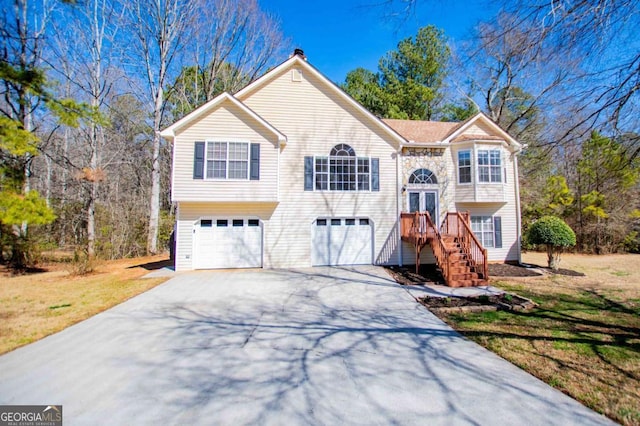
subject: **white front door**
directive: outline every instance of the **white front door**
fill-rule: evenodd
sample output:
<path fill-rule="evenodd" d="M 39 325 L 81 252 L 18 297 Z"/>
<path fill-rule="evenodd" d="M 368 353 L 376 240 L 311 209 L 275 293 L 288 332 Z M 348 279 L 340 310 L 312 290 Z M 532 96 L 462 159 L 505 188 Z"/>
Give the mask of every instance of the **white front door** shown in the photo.
<path fill-rule="evenodd" d="M 312 247 L 311 251 L 312 259 L 312 265 L 316 266 L 325 265 L 343 265 L 372 264 L 372 225 L 368 218 L 318 218 L 312 225 Z"/>
<path fill-rule="evenodd" d="M 437 191 L 429 190 L 415 190 L 413 191 L 408 191 L 408 203 L 410 212 L 423 212 L 428 211 L 433 222 L 437 227 L 439 223 L 438 208 L 438 195 Z"/>
<path fill-rule="evenodd" d="M 258 219 L 232 218 L 217 218 L 213 219 L 203 218 L 194 225 L 193 269 L 239 268 L 262 267 L 262 226 Z"/>

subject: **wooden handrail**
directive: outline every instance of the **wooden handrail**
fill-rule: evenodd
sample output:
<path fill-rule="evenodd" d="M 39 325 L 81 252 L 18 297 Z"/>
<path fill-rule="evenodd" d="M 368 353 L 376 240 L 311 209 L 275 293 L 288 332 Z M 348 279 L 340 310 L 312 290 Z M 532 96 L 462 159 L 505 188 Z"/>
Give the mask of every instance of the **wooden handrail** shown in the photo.
<path fill-rule="evenodd" d="M 442 273 L 445 282 L 449 282 L 451 269 L 450 260 L 450 256 L 451 250 L 447 248 L 437 227 L 433 222 L 430 216 L 429 212 L 415 212 L 411 213 L 401 213 L 401 234 L 402 238 L 413 243 L 416 249 L 416 273 L 419 268 L 419 260 L 421 249 L 430 241 L 436 262 Z"/>
<path fill-rule="evenodd" d="M 448 212 L 443 225 L 446 229 L 447 234 L 457 236 L 461 242 L 462 249 L 468 254 L 474 266 L 482 275 L 483 279 L 488 280 L 488 255 L 487 251 L 482 245 L 472 230 L 470 223 L 470 216 L 468 212 Z"/>
<path fill-rule="evenodd" d="M 412 213 L 401 213 L 401 236 L 403 240 L 410 242 L 414 245 L 416 252 L 416 272 L 419 268 L 421 251 L 426 244 L 430 243 L 437 264 L 441 271 L 446 283 L 449 284 L 452 277 L 451 273 L 453 263 L 451 255 L 459 249 L 448 248 L 444 241 L 444 236 L 452 236 L 456 238 L 462 250 L 466 254 L 471 266 L 484 280 L 488 280 L 488 257 L 487 250 L 483 248 L 477 237 L 472 231 L 470 223 L 470 216 L 468 212 L 447 212 L 439 230 L 433 222 L 428 212 L 414 212 Z"/>

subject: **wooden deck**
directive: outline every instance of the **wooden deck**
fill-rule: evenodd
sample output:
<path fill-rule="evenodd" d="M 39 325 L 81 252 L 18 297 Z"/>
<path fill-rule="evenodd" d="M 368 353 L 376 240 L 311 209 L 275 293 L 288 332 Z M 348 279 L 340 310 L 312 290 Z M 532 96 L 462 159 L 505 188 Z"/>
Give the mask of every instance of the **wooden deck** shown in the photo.
<path fill-rule="evenodd" d="M 487 251 L 480 243 L 471 229 L 469 213 L 453 212 L 447 212 L 444 220 L 439 229 L 433 222 L 428 212 L 416 212 L 412 213 L 401 213 L 401 238 L 414 246 L 416 259 L 416 273 L 420 265 L 420 255 L 423 249 L 428 245 L 432 248 L 437 266 L 441 271 L 447 285 L 453 287 L 479 286 L 488 284 L 488 260 Z"/>

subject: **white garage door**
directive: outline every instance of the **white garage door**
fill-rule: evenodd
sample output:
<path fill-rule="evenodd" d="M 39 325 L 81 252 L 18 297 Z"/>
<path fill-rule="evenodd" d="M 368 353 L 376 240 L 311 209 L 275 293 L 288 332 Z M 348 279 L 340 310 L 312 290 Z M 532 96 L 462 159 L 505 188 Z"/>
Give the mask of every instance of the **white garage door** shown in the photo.
<path fill-rule="evenodd" d="M 318 218 L 312 225 L 312 262 L 313 266 L 326 265 L 345 265 L 372 264 L 372 227 L 368 218 Z"/>
<path fill-rule="evenodd" d="M 194 226 L 194 257 L 193 261 L 194 269 L 239 268 L 262 267 L 262 228 L 259 219 L 221 218 L 214 219 L 202 219 Z"/>

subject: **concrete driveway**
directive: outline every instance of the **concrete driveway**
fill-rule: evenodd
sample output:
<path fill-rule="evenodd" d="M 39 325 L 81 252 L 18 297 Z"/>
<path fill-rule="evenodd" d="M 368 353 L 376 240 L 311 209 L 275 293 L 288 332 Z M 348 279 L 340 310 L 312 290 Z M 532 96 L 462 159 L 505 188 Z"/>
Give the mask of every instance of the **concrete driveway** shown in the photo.
<path fill-rule="evenodd" d="M 229 424 L 322 424 L 326 425 L 453 424 L 508 424 L 569 425 L 606 424 L 610 422 L 491 353 L 461 337 L 421 306 L 401 287 L 394 283 L 381 268 L 371 266 L 354 268 L 318 268 L 290 271 L 257 270 L 184 273 L 144 294 L 55 335 L 0 357 L 0 404 L 62 404 L 65 424 Z"/>

